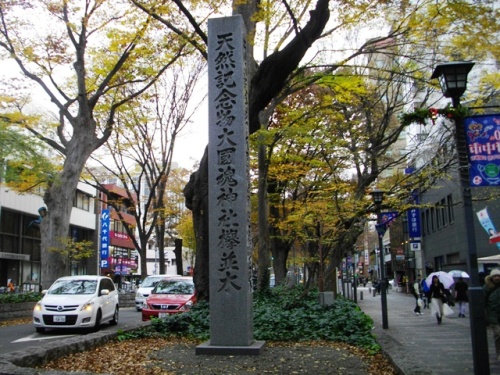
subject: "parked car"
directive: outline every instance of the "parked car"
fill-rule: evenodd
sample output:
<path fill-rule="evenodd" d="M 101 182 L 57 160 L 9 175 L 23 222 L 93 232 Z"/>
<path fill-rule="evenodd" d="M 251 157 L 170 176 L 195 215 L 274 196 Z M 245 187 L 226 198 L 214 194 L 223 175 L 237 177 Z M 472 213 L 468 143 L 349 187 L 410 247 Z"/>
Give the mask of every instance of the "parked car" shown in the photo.
<path fill-rule="evenodd" d="M 169 315 L 186 311 L 188 311 L 196 301 L 196 296 L 195 289 L 192 277 L 183 277 L 179 276 L 161 280 L 152 291 L 150 296 L 147 298 L 142 310 L 142 321 L 149 321 L 152 317 L 159 318 L 163 318 Z"/>
<path fill-rule="evenodd" d="M 171 277 L 176 275 L 152 275 L 146 277 L 138 287 L 135 297 L 135 305 L 137 311 L 141 311 L 144 303 L 145 303 L 146 299 L 150 295 L 153 288 L 157 285 L 160 280 Z"/>
<path fill-rule="evenodd" d="M 33 323 L 37 332 L 42 333 L 48 328 L 66 329 L 71 328 L 90 328 L 97 331 L 101 324 L 107 322 L 113 325 L 118 324 L 119 312 L 119 306 L 118 293 L 112 280 L 108 277 L 94 275 L 65 276 L 56 280 L 48 290 L 42 291 L 43 297 L 35 306 L 33 312 Z"/>

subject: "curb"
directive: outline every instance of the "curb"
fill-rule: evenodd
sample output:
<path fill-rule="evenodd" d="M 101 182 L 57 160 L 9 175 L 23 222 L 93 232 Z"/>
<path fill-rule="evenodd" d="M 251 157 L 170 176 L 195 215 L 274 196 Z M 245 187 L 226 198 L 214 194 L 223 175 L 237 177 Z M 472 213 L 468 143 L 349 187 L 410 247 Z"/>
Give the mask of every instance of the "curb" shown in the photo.
<path fill-rule="evenodd" d="M 0 356 L 0 375 L 37 375 L 41 374 L 54 375 L 88 375 L 93 373 L 83 372 L 75 372 L 59 371 L 38 369 L 34 367 L 46 365 L 49 361 L 75 353 L 83 352 L 104 344 L 116 338 L 119 332 L 129 332 L 145 326 L 150 325 L 150 322 L 139 322 L 139 323 L 123 327 L 102 331 L 80 336 L 70 337 L 66 339 L 54 342 L 44 344 L 43 347 L 30 347 L 23 351 L 15 351 Z"/>
<path fill-rule="evenodd" d="M 407 348 L 386 332 L 381 328 L 378 327 L 373 329 L 373 333 L 376 339 L 377 343 L 381 346 L 381 350 L 384 355 L 398 371 L 398 375 L 433 375 L 434 373 L 422 367 L 418 360 L 414 359 L 414 354 L 408 352 Z M 395 358 L 399 359 L 396 362 Z"/>

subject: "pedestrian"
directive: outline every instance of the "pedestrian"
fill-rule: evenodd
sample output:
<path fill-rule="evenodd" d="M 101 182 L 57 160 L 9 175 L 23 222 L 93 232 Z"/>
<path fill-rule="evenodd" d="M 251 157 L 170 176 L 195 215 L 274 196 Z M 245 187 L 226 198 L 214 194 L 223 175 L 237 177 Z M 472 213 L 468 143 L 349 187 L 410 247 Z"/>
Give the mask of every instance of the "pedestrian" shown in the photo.
<path fill-rule="evenodd" d="M 13 293 L 15 291 L 15 287 L 12 281 L 12 279 L 8 279 L 7 285 L 8 289 L 9 292 Z"/>
<path fill-rule="evenodd" d="M 424 279 L 421 280 L 420 285 L 422 291 L 422 295 L 423 307 L 425 310 L 426 308 L 429 309 L 430 307 L 430 288 L 427 284 L 424 277 Z"/>
<path fill-rule="evenodd" d="M 468 286 L 466 282 L 464 281 L 462 277 L 459 277 L 457 282 L 455 284 L 455 302 L 457 302 L 459 310 L 459 315 L 457 316 L 465 318 L 466 316 L 465 317 L 466 306 L 468 302 L 468 296 L 467 292 L 468 290 Z"/>
<path fill-rule="evenodd" d="M 414 281 L 413 288 L 413 294 L 415 298 L 416 302 L 416 307 L 415 305 L 414 313 L 418 315 L 422 315 L 421 311 L 421 307 L 420 304 L 422 304 L 422 300 L 420 298 L 420 280 L 418 279 Z"/>
<path fill-rule="evenodd" d="M 437 323 L 440 325 L 442 323 L 443 309 L 443 301 L 446 297 L 446 291 L 443 284 L 439 280 L 438 276 L 434 275 L 432 278 L 432 282 L 430 286 L 431 310 L 431 315 L 435 315 L 437 319 Z"/>
<path fill-rule="evenodd" d="M 490 275 L 485 277 L 485 285 L 482 287 L 485 295 L 486 317 L 487 325 L 492 328 L 496 351 L 497 359 L 500 362 L 500 269 L 493 269 L 490 273 Z"/>

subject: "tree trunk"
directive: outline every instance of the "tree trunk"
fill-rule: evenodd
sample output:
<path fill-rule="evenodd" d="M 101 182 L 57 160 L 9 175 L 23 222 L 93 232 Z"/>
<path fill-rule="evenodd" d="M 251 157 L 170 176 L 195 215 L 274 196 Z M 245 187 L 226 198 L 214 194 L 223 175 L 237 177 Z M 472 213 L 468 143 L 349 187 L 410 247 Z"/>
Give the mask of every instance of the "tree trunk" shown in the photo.
<path fill-rule="evenodd" d="M 45 192 L 44 200 L 47 206 L 48 214 L 42 221 L 41 228 L 41 257 L 42 261 L 41 274 L 41 283 L 44 289 L 48 289 L 57 278 L 69 275 L 70 270 L 68 259 L 62 256 L 57 249 L 61 249 L 65 239 L 69 237 L 69 229 L 70 217 L 73 206 L 74 197 L 82 171 L 87 160 L 95 148 L 93 134 L 89 135 L 85 125 L 75 128 L 75 133 L 72 139 L 68 144 L 66 158 L 63 166 L 63 170 L 58 180 L 53 182 L 49 189 Z"/>
<path fill-rule="evenodd" d="M 190 180 L 184 189 L 184 193 L 186 200 L 186 207 L 193 211 L 193 222 L 196 240 L 196 253 L 193 277 L 197 292 L 197 298 L 200 300 L 209 300 L 209 253 L 208 210 L 208 147 L 206 147 L 199 169 L 190 176 Z"/>
<path fill-rule="evenodd" d="M 270 288 L 270 273 L 271 263 L 270 254 L 269 231 L 268 211 L 267 190 L 267 170 L 268 172 L 266 153 L 267 147 L 263 143 L 259 147 L 258 164 L 259 162 L 258 185 L 258 220 L 259 230 L 258 253 L 258 268 L 257 289 L 263 291 Z"/>
<path fill-rule="evenodd" d="M 157 273 L 162 275 L 166 274 L 165 263 L 165 227 L 164 220 L 162 223 L 155 226 L 156 232 L 156 242 L 158 249 L 159 272 Z M 161 218 L 160 221 L 165 219 Z"/>
<path fill-rule="evenodd" d="M 147 263 L 147 256 L 148 242 L 145 238 L 141 238 L 140 241 L 140 249 L 138 249 L 139 253 L 141 266 L 140 267 L 141 279 L 143 280 L 148 276 Z"/>
<path fill-rule="evenodd" d="M 176 259 L 176 265 L 177 275 L 183 275 L 184 273 L 183 268 L 182 249 L 183 243 L 182 239 L 176 239 L 174 240 L 175 246 L 174 252 Z"/>

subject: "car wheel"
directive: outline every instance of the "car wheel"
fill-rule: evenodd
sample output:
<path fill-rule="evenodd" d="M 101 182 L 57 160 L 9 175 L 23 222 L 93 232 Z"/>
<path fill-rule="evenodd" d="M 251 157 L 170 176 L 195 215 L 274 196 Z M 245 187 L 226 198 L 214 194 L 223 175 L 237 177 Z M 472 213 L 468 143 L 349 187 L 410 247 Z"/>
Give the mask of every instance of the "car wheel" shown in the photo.
<path fill-rule="evenodd" d="M 45 328 L 41 327 L 36 327 L 36 332 L 39 333 L 45 333 Z"/>
<path fill-rule="evenodd" d="M 143 310 L 141 308 L 137 308 L 135 309 L 139 312 Z"/>
<path fill-rule="evenodd" d="M 95 332 L 99 331 L 100 328 L 100 324 L 102 316 L 101 310 L 98 310 L 97 313 L 94 328 L 93 326 L 93 331 Z"/>
<path fill-rule="evenodd" d="M 116 305 L 115 310 L 112 320 L 110 321 L 110 325 L 116 325 L 118 324 L 119 316 L 119 307 L 117 306 Z"/>

